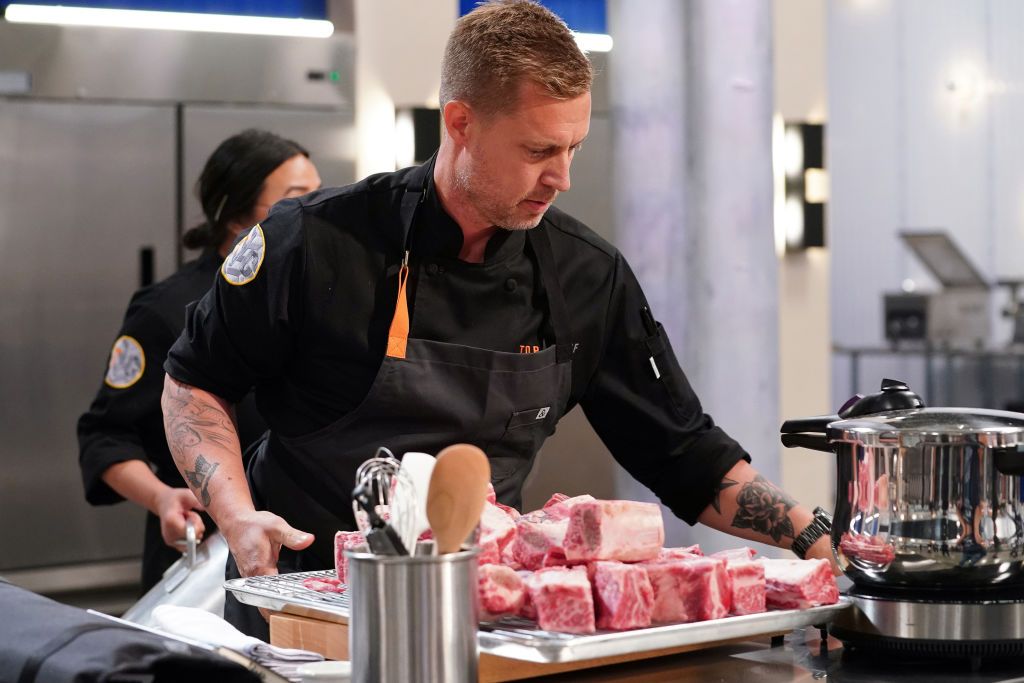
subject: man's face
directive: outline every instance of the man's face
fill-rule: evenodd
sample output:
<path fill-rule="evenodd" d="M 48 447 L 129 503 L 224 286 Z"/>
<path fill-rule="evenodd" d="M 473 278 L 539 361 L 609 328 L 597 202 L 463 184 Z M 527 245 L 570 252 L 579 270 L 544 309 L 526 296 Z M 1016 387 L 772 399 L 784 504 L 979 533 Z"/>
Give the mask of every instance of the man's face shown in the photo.
<path fill-rule="evenodd" d="M 467 130 L 465 151 L 455 169 L 455 184 L 475 210 L 489 223 L 507 229 L 529 229 L 537 226 L 547 209 L 560 192 L 566 192 L 570 186 L 570 163 L 589 131 L 591 97 L 589 93 L 569 100 L 557 100 L 545 95 L 534 84 L 526 83 L 520 86 L 517 104 L 513 111 L 476 119 Z"/>

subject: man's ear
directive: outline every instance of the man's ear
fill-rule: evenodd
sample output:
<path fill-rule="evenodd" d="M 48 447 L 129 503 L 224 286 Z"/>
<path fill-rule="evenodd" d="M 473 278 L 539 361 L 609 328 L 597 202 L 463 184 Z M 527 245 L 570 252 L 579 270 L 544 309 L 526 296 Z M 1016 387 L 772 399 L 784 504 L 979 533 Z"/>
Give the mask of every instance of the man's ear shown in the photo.
<path fill-rule="evenodd" d="M 459 100 L 452 100 L 445 104 L 442 113 L 446 133 L 454 143 L 461 146 L 466 144 L 469 129 L 474 120 L 474 113 L 468 104 Z"/>

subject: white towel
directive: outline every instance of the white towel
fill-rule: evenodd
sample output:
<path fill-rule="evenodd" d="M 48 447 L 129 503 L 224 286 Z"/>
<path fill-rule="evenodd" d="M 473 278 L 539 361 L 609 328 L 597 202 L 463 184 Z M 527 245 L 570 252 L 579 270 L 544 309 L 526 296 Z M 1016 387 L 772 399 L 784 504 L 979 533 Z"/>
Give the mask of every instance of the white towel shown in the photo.
<path fill-rule="evenodd" d="M 229 648 L 247 656 L 262 665 L 286 677 L 296 680 L 296 668 L 303 663 L 323 661 L 324 656 L 311 651 L 273 646 L 258 639 L 244 634 L 220 617 L 201 609 L 171 605 L 160 605 L 153 610 L 153 618 L 159 628 L 169 633 L 217 646 Z"/>

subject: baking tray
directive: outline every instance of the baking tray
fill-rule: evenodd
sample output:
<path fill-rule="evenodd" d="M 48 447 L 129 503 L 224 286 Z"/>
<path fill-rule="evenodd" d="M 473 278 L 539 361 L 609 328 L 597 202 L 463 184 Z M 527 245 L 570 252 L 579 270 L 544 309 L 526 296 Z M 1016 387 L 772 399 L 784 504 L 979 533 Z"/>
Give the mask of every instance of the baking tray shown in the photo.
<path fill-rule="evenodd" d="M 232 593 L 239 602 L 249 605 L 285 613 L 347 624 L 350 606 L 347 592 L 339 593 L 328 593 L 311 590 L 303 586 L 302 582 L 309 578 L 336 578 L 336 570 L 325 570 L 243 578 L 227 580 L 224 584 L 224 588 Z"/>
<path fill-rule="evenodd" d="M 727 617 L 708 621 L 657 626 L 627 631 L 600 631 L 589 636 L 542 631 L 532 621 L 516 618 L 480 623 L 477 640 L 482 653 L 537 663 L 562 663 L 673 648 L 708 645 L 723 641 L 788 632 L 796 628 L 824 625 L 852 603 L 842 595 L 838 604 L 799 610 L 777 610 L 751 615 Z M 350 604 L 347 593 L 322 593 L 302 587 L 302 581 L 308 578 L 335 578 L 334 570 L 228 580 L 224 586 L 242 603 L 281 612 L 347 624 Z"/>

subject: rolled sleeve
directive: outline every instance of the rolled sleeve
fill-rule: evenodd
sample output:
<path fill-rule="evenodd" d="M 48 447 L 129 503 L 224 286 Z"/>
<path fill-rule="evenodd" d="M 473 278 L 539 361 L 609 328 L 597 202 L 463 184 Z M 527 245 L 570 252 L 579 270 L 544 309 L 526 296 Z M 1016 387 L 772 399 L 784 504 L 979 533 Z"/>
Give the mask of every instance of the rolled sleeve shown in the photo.
<path fill-rule="evenodd" d="M 143 367 L 139 375 L 117 376 L 112 383 L 109 358 L 107 374 L 89 409 L 78 419 L 79 462 L 86 499 L 93 506 L 119 503 L 124 499 L 102 480 L 103 473 L 114 464 L 131 460 L 140 460 L 149 463 L 144 434 L 148 431 L 162 433 L 162 421 L 160 415 L 160 398 L 163 381 L 162 362 L 174 337 L 173 333 L 136 298 L 130 306 L 115 344 L 126 338 L 142 353 Z"/>
<path fill-rule="evenodd" d="M 741 446 L 716 425 L 710 415 L 704 413 L 700 401 L 680 367 L 663 328 L 659 324 L 653 334 L 645 326 L 640 310 L 647 304 L 640 287 L 625 261 L 619 256 L 606 327 L 610 332 L 597 368 L 581 401 L 584 411 L 595 430 L 616 459 L 633 477 L 653 491 L 673 513 L 691 525 L 712 501 L 718 484 L 737 462 L 751 459 Z M 656 377 L 651 362 L 652 357 L 660 376 Z"/>
<path fill-rule="evenodd" d="M 263 380 L 280 376 L 293 351 L 292 333 L 297 321 L 300 296 L 291 296 L 292 291 L 302 286 L 304 252 L 299 205 L 286 202 L 278 206 L 266 221 L 252 230 L 261 230 L 264 245 L 255 274 L 229 279 L 222 266 L 211 289 L 198 301 L 187 308 L 185 329 L 170 350 L 163 369 L 174 379 L 204 390 L 235 404 Z"/>

